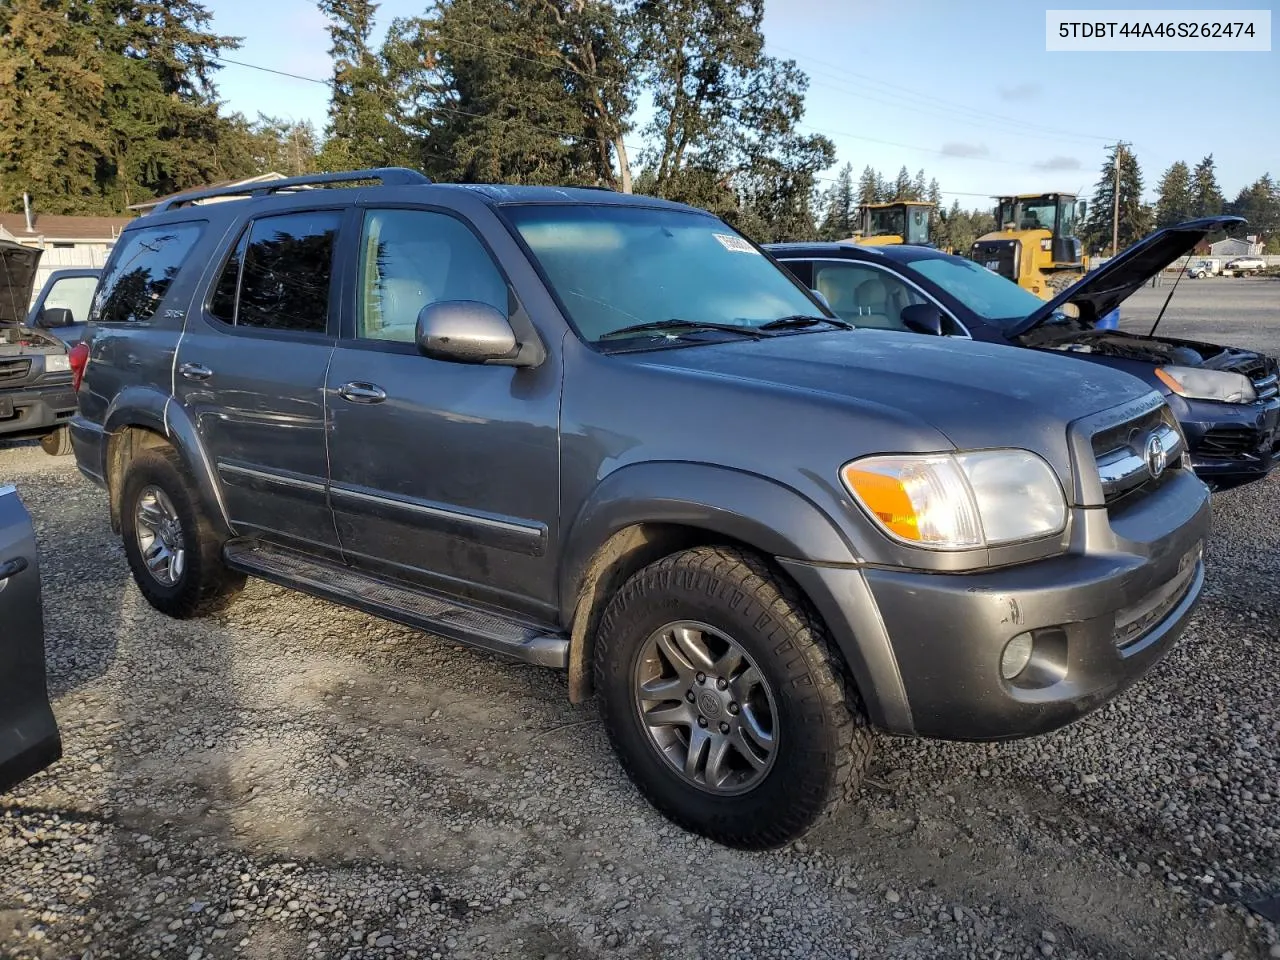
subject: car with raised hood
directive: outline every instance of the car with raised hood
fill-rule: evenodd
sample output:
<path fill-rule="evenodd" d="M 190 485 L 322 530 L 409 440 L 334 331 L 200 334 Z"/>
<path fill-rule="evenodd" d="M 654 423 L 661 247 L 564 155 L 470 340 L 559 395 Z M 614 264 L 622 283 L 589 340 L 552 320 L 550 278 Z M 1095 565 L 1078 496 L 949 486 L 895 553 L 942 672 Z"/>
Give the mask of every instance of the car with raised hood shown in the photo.
<path fill-rule="evenodd" d="M 99 268 L 61 268 L 51 273 L 33 303 L 27 317 L 27 325 L 32 328 L 46 330 L 71 347 L 80 340 L 86 326 L 89 309 L 101 272 Z"/>
<path fill-rule="evenodd" d="M 29 515 L 13 486 L 0 483 L 0 793 L 7 790 L 61 758 L 61 737 L 49 701 L 46 678 L 41 587 L 35 535 Z"/>
<path fill-rule="evenodd" d="M 250 574 L 518 660 L 565 671 L 571 701 L 599 698 L 602 722 L 626 770 L 647 798 L 675 822 L 737 847 L 787 843 L 854 792 L 870 761 L 874 729 L 905 736 L 992 741 L 1040 734 L 1075 720 L 1132 684 L 1171 648 L 1201 594 L 1208 491 L 1182 464 L 1182 439 L 1160 394 L 1123 373 L 981 343 L 903 342 L 898 335 L 850 328 L 755 245 L 712 214 L 667 201 L 594 189 L 434 184 L 410 170 L 373 170 L 293 179 L 172 199 L 124 229 L 103 274 L 78 364 L 80 410 L 72 428 L 79 469 L 102 486 L 138 588 L 156 610 L 175 617 L 200 616 L 231 602 Z"/>
<path fill-rule="evenodd" d="M 1157 335 L 1159 324 L 1178 288 L 1172 284 L 1159 314 L 1147 334 L 1105 328 L 1102 321 L 1167 265 L 1181 258 L 1208 234 L 1244 225 L 1241 218 L 1223 216 L 1196 220 L 1155 231 L 1111 259 L 1046 303 L 976 263 L 928 248 L 907 246 L 866 249 L 847 244 L 779 244 L 767 248 L 802 281 L 822 292 L 839 317 L 855 325 L 976 340 L 1049 351 L 1122 370 L 1141 379 L 1161 393 L 1182 427 L 1195 473 L 1218 489 L 1264 478 L 1280 461 L 1280 394 L 1277 359 L 1252 350 Z"/>
<path fill-rule="evenodd" d="M 71 446 L 66 426 L 75 412 L 76 403 L 67 344 L 48 332 L 28 326 L 26 322 L 37 270 L 42 251 L 0 239 L 0 440 L 38 438 L 44 450 L 53 455 L 70 454 Z"/>

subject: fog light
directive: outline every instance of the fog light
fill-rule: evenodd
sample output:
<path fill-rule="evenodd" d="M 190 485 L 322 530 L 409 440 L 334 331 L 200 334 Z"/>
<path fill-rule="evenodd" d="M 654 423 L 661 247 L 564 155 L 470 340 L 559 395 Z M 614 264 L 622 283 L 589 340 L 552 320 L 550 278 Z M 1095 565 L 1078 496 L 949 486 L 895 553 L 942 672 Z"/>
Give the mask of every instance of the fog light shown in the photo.
<path fill-rule="evenodd" d="M 1031 659 L 1033 648 L 1033 639 L 1031 633 L 1022 633 L 1010 640 L 1003 652 L 1000 665 L 1003 678 L 1007 680 L 1012 680 L 1025 669 Z"/>

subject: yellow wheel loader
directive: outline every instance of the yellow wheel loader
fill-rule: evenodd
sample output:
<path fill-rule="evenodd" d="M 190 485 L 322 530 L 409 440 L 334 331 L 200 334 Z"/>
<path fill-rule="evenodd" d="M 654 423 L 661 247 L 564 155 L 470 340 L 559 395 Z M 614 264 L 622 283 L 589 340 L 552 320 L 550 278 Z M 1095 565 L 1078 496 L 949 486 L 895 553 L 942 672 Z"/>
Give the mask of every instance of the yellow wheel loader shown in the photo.
<path fill-rule="evenodd" d="M 864 204 L 858 207 L 858 228 L 851 239 L 855 243 L 861 245 L 911 244 L 918 245 L 930 245 L 929 228 L 930 216 L 934 207 L 932 203 L 917 201 L 895 201 L 887 203 Z"/>
<path fill-rule="evenodd" d="M 995 211 L 997 230 L 980 237 L 972 246 L 969 258 L 1048 301 L 1082 277 L 1087 269 L 1081 242 L 1075 237 L 1076 225 L 1086 216 L 1086 202 L 1069 193 L 1047 193 L 996 197 L 998 204 Z"/>

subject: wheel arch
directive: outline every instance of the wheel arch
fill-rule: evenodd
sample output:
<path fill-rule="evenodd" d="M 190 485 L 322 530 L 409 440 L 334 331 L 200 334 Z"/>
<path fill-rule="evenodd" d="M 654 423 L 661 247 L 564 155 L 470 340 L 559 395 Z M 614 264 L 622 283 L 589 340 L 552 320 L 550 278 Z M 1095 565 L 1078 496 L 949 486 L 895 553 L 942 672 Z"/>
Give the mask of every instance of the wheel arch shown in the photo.
<path fill-rule="evenodd" d="M 752 551 L 772 563 L 780 576 L 788 577 L 811 603 L 806 591 L 773 561 L 780 557 L 811 563 L 856 565 L 859 559 L 849 541 L 817 506 L 797 492 L 764 477 L 710 465 L 668 462 L 633 465 L 613 473 L 598 486 L 579 512 L 564 545 L 559 580 L 561 622 L 570 626 L 569 681 L 571 702 L 582 702 L 592 695 L 591 665 L 596 629 L 610 597 L 633 573 L 662 557 L 697 545 L 726 544 Z"/>
<path fill-rule="evenodd" d="M 194 425 L 184 409 L 163 392 L 143 388 L 132 388 L 122 391 L 108 411 L 103 425 L 107 440 L 104 456 L 104 476 L 109 496 L 112 529 L 119 533 L 124 475 L 129 463 L 141 450 L 168 446 L 175 450 L 194 482 L 207 515 L 216 522 L 222 535 L 231 536 L 232 531 L 211 464 Z"/>

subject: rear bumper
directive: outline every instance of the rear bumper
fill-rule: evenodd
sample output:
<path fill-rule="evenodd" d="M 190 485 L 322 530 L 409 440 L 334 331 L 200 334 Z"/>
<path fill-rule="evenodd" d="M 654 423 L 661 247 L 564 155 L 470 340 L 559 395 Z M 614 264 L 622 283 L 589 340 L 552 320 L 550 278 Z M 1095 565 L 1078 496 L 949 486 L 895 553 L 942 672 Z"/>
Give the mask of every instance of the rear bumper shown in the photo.
<path fill-rule="evenodd" d="M 1202 545 L 1211 526 L 1208 495 L 1203 484 L 1188 475 L 1120 518 L 1108 518 L 1103 510 L 1083 511 L 1081 539 L 1094 543 L 1085 550 L 1041 561 L 974 574 L 933 574 L 902 570 L 817 567 L 783 562 L 814 602 L 848 659 L 874 724 L 889 732 L 950 740 L 1004 740 L 1040 735 L 1070 723 L 1103 704 L 1144 675 L 1174 645 L 1198 601 L 1203 583 Z M 1008 641 L 1027 632 L 1034 640 L 1031 664 L 1011 680 L 1003 678 L 1000 661 Z M 869 615 L 860 598 L 873 600 Z"/>
<path fill-rule="evenodd" d="M 71 419 L 76 411 L 76 396 L 69 383 L 0 391 L 0 414 L 7 414 L 11 403 L 13 412 L 9 415 L 0 415 L 0 437 L 7 439 L 43 436 Z"/>
<path fill-rule="evenodd" d="M 105 469 L 106 435 L 101 426 L 77 415 L 70 423 L 69 427 L 73 450 L 79 470 L 88 478 L 100 485 L 105 485 Z"/>

